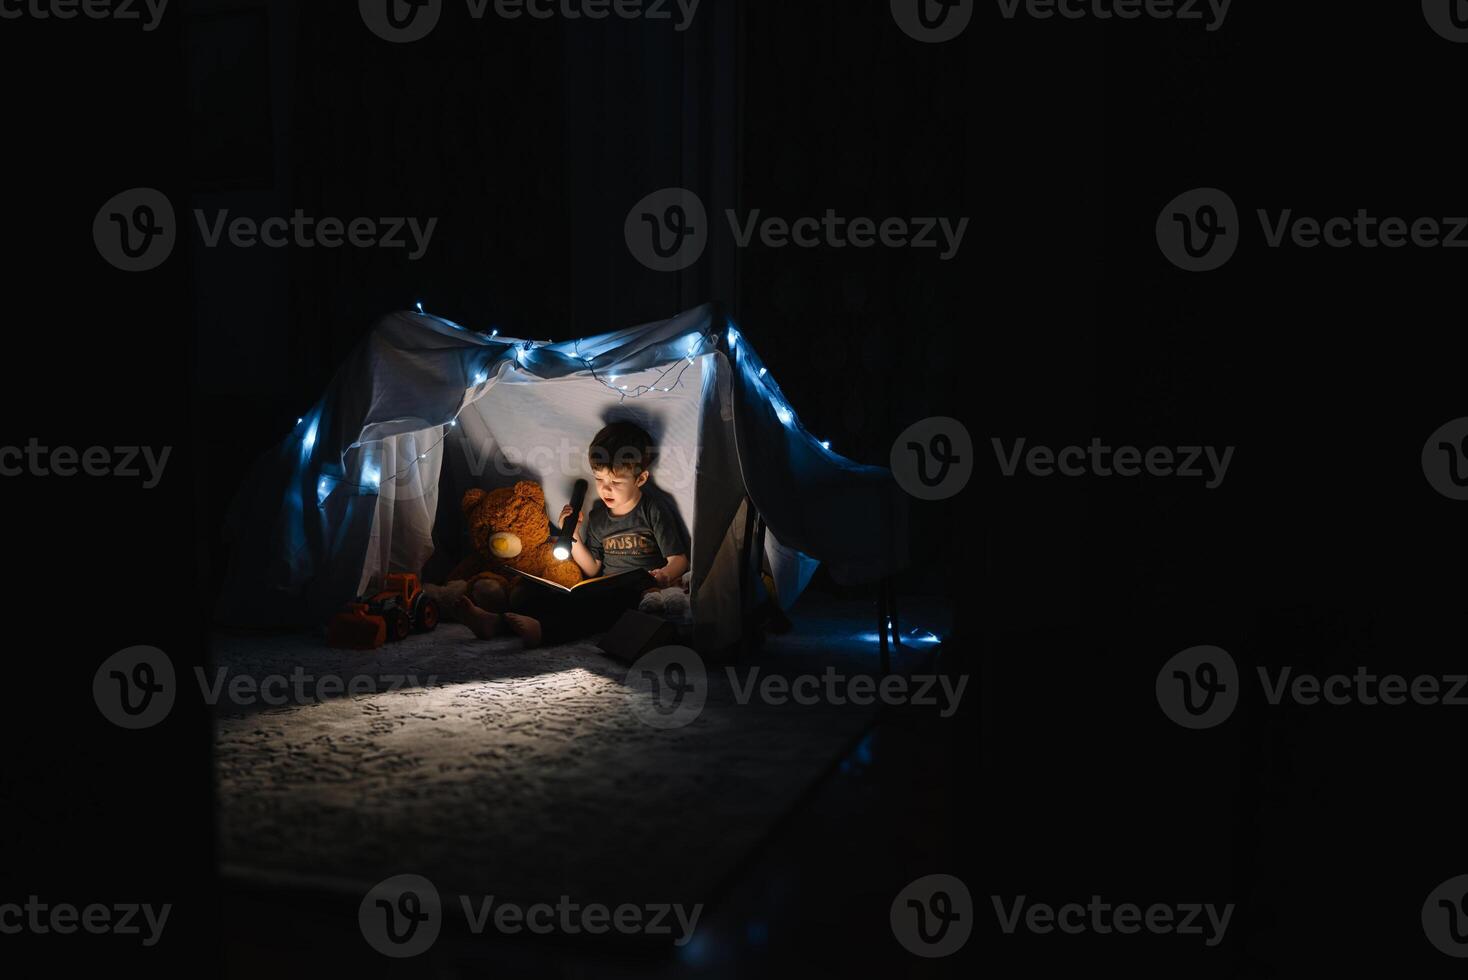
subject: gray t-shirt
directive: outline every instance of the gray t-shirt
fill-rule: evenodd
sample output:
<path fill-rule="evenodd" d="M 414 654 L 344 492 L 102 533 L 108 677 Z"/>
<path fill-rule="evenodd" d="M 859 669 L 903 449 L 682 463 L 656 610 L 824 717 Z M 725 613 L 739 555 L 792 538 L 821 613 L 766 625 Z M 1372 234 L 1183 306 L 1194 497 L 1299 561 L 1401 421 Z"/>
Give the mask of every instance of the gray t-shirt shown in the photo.
<path fill-rule="evenodd" d="M 662 567 L 670 556 L 689 554 L 688 540 L 680 520 L 671 503 L 656 489 L 644 488 L 641 498 L 628 514 L 618 517 L 611 514 L 602 500 L 598 498 L 586 513 L 584 522 L 578 530 L 578 537 L 594 557 L 603 562 L 601 575 L 610 575 L 634 569 L 653 569 Z"/>

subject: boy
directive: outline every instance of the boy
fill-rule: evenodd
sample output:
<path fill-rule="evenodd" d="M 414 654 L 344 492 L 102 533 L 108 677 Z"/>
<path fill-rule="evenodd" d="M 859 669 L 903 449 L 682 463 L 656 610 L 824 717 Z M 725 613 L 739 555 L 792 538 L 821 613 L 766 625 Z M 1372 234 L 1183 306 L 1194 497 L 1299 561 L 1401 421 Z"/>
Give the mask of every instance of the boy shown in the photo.
<path fill-rule="evenodd" d="M 573 535 L 572 558 L 588 578 L 641 569 L 646 576 L 629 576 L 627 586 L 590 595 L 553 593 L 532 586 L 519 590 L 520 608 L 501 617 L 478 607 L 467 596 L 456 602 L 456 616 L 484 640 L 496 634 L 502 618 L 528 647 L 565 642 L 610 628 L 625 610 L 636 607 L 644 592 L 674 586 L 689 569 L 687 536 L 671 503 L 648 482 L 655 452 L 650 435 L 630 422 L 614 422 L 597 433 L 588 449 L 588 461 L 594 475 L 597 498 L 583 514 Z M 563 525 L 573 512 L 568 504 L 559 515 Z"/>

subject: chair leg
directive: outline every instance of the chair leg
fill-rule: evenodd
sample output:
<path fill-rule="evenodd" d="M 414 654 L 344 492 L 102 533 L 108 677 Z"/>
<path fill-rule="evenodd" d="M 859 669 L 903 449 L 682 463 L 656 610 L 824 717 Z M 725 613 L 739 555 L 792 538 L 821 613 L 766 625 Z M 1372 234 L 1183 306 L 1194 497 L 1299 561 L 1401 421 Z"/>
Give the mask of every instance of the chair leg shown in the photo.
<path fill-rule="evenodd" d="M 892 636 L 892 644 L 894 651 L 901 652 L 901 633 L 899 623 L 895 585 L 889 577 L 887 582 L 889 614 Z"/>
<path fill-rule="evenodd" d="M 888 584 L 887 580 L 883 579 L 879 587 L 878 614 L 878 631 L 880 651 L 880 668 L 883 676 L 890 672 L 889 638 L 887 628 L 889 607 Z"/>
<path fill-rule="evenodd" d="M 753 545 L 753 533 L 755 518 L 753 501 L 746 496 L 744 503 L 745 512 L 739 559 L 739 604 L 740 634 L 739 647 L 741 660 L 747 659 L 753 648 L 751 629 L 753 619 L 751 610 L 753 602 L 751 584 L 749 580 L 749 563 Z"/>

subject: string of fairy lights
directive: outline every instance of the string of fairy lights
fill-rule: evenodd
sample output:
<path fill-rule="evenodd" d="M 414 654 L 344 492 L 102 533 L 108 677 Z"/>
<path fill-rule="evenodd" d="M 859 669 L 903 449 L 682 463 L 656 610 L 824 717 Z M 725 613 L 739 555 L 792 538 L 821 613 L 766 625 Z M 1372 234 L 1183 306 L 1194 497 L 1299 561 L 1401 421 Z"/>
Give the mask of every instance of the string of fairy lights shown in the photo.
<path fill-rule="evenodd" d="M 618 395 L 621 401 L 654 392 L 667 393 L 679 387 L 684 373 L 700 355 L 717 349 L 719 334 L 713 332 L 694 336 L 676 362 L 670 363 L 650 384 L 620 385 L 615 374 L 598 372 L 594 364 L 597 355 L 585 355 L 580 352 L 580 340 L 574 341 L 573 354 L 584 366 L 590 377 Z M 412 458 L 401 469 L 384 480 L 371 463 L 364 464 L 363 473 L 366 482 L 358 483 L 321 476 L 317 485 L 317 502 L 320 507 L 335 489 L 378 492 L 384 482 L 397 483 L 414 472 L 416 466 L 446 442 L 452 429 L 458 426 L 457 414 L 442 426 L 438 440 Z M 549 346 L 551 341 L 516 340 L 501 341 L 514 350 L 513 359 L 518 367 L 527 368 L 527 356 L 539 347 Z M 795 416 L 783 400 L 770 393 L 779 421 L 787 427 L 795 423 Z M 309 455 L 315 443 L 318 420 L 313 419 L 302 441 L 302 457 Z M 736 328 L 730 326 L 727 335 L 730 353 L 738 359 L 739 335 Z M 418 313 L 460 330 L 466 329 L 451 321 L 426 313 L 421 302 L 414 305 Z M 476 386 L 485 384 L 489 379 L 488 370 L 480 370 L 473 379 Z M 760 365 L 756 376 L 764 385 L 767 369 Z M 497 339 L 500 331 L 496 327 L 485 335 L 491 339 Z M 820 445 L 829 452 L 831 443 L 821 440 Z M 297 420 L 298 427 L 304 422 L 304 417 Z M 664 384 L 671 373 L 672 381 Z"/>
<path fill-rule="evenodd" d="M 575 356 L 584 363 L 592 378 L 620 395 L 623 401 L 629 397 L 635 398 L 652 391 L 669 392 L 680 385 L 683 372 L 694 363 L 704 344 L 709 343 L 717 345 L 717 334 L 712 333 L 706 335 L 702 334 L 692 339 L 684 356 L 677 363 L 666 368 L 651 385 L 637 385 L 632 387 L 616 384 L 616 377 L 602 378 L 597 372 L 594 366 L 595 355 L 582 355 L 579 350 L 580 340 L 575 341 L 574 348 Z M 678 373 L 670 386 L 661 386 L 661 382 L 677 367 Z"/>

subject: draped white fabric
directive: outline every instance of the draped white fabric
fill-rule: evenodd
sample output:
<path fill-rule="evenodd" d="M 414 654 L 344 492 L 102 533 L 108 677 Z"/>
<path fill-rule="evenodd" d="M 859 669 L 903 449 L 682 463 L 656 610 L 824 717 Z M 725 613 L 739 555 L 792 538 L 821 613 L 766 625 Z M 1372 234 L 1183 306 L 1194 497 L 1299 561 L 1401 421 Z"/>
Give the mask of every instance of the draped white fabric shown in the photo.
<path fill-rule="evenodd" d="M 701 413 L 702 378 L 716 354 L 678 363 L 671 374 L 660 368 L 617 375 L 615 383 L 636 391 L 639 385 L 671 387 L 672 391 L 645 391 L 634 398 L 623 398 L 619 390 L 585 374 L 543 380 L 511 366 L 470 394 L 461 418 L 465 437 L 455 441 L 473 475 L 478 470 L 481 487 L 504 486 L 522 478 L 541 483 L 553 522 L 569 499 L 577 479 L 593 480 L 586 458 L 590 441 L 600 428 L 614 421 L 632 421 L 649 433 L 658 449 L 652 479 L 674 504 L 687 532 L 693 527 Z M 478 426 L 463 420 L 464 415 L 477 415 Z M 681 381 L 673 382 L 681 369 Z"/>
<path fill-rule="evenodd" d="M 572 341 L 537 343 L 481 334 L 424 314 L 396 313 L 383 318 L 346 360 L 324 395 L 281 446 L 257 462 L 232 509 L 233 561 L 219 607 L 220 621 L 252 625 L 317 624 L 390 571 L 422 572 L 426 563 L 461 555 L 466 545 L 458 503 L 466 489 L 533 479 L 543 484 L 553 522 L 578 478 L 590 478 L 585 454 L 592 435 L 610 421 L 628 418 L 649 431 L 662 452 L 652 472 L 690 531 L 695 643 L 718 647 L 738 636 L 742 586 L 737 556 L 747 500 L 767 525 L 765 556 L 781 605 L 788 606 L 806 585 L 819 559 L 843 582 L 870 581 L 904 566 L 906 501 L 888 470 L 842 458 L 805 430 L 792 406 L 751 345 L 715 306 L 706 305 L 662 321 Z"/>
<path fill-rule="evenodd" d="M 445 447 L 442 426 L 396 435 L 361 448 L 359 452 L 365 472 L 376 475 L 379 486 L 376 509 L 358 589 L 358 594 L 367 594 L 380 586 L 384 572 L 409 571 L 417 574 L 434 551 L 433 530 L 439 499 L 439 479 Z"/>

